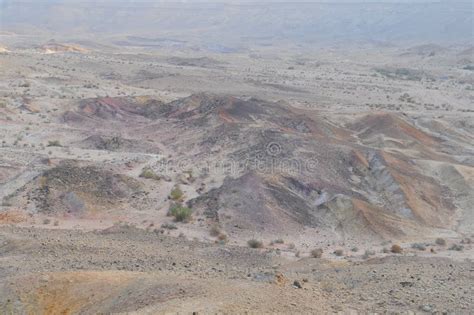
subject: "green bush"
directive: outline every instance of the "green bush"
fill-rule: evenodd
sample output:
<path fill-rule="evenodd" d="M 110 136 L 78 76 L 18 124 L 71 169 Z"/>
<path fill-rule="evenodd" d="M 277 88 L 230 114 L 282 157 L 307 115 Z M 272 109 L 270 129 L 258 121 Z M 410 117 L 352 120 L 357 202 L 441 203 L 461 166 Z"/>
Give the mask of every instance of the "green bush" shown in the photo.
<path fill-rule="evenodd" d="M 183 191 L 181 190 L 179 186 L 175 186 L 172 190 L 170 194 L 170 198 L 173 200 L 177 201 L 182 199 L 184 195 Z"/>
<path fill-rule="evenodd" d="M 160 180 L 160 176 L 155 173 L 151 168 L 144 168 L 139 176 L 140 177 L 148 179 Z"/>
<path fill-rule="evenodd" d="M 174 205 L 170 208 L 169 213 L 169 215 L 174 216 L 176 221 L 179 222 L 185 222 L 185 223 L 190 221 L 192 216 L 192 210 L 189 208 L 185 207 L 181 205 Z"/>

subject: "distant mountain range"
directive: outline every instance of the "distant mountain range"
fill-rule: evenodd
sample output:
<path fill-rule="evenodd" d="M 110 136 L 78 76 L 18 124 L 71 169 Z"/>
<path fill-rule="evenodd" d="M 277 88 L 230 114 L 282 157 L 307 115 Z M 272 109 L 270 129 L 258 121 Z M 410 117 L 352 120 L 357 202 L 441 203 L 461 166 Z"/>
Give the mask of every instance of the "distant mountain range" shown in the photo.
<path fill-rule="evenodd" d="M 58 34 L 80 36 L 91 34 L 107 37 L 121 35 L 133 35 L 153 38 L 165 36 L 176 40 L 195 41 L 228 45 L 247 42 L 286 41 L 301 43 L 336 41 L 386 41 L 390 42 L 421 41 L 443 43 L 464 43 L 473 41 L 474 10 L 471 2 L 388 2 L 325 2 L 311 3 L 269 2 L 252 3 L 247 1 L 240 3 L 220 3 L 176 2 L 95 1 L 5 1 L 0 1 L 0 26 L 3 31 L 31 32 L 43 31 Z"/>

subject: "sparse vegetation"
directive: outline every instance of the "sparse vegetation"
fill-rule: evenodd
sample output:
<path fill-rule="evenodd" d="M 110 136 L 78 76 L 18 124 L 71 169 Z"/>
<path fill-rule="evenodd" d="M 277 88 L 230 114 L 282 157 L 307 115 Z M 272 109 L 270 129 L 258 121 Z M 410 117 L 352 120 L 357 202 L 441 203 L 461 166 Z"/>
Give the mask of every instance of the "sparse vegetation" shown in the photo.
<path fill-rule="evenodd" d="M 45 176 L 40 176 L 38 180 L 38 187 L 39 185 L 40 189 L 42 189 L 46 188 L 48 184 L 48 178 Z"/>
<path fill-rule="evenodd" d="M 217 224 L 215 224 L 211 226 L 210 231 L 210 235 L 217 238 L 220 243 L 224 243 L 227 242 L 227 236 Z"/>
<path fill-rule="evenodd" d="M 418 81 L 422 80 L 424 73 L 421 71 L 413 69 L 403 68 L 394 68 L 396 69 L 388 68 L 376 68 L 375 71 L 381 75 L 391 79 L 397 79 L 414 81 Z"/>
<path fill-rule="evenodd" d="M 32 85 L 28 82 L 22 82 L 24 83 L 20 83 L 19 86 L 20 87 L 24 88 L 28 88 Z"/>
<path fill-rule="evenodd" d="M 366 250 L 363 255 L 362 257 L 363 259 L 367 259 L 371 256 L 375 255 L 375 251 L 371 250 Z"/>
<path fill-rule="evenodd" d="M 392 244 L 391 251 L 392 253 L 399 254 L 403 252 L 403 250 L 401 246 L 396 244 L 394 244 L 393 246 Z"/>
<path fill-rule="evenodd" d="M 284 240 L 282 239 L 274 239 L 276 240 L 272 240 L 270 244 L 270 245 L 279 244 L 284 244 Z"/>
<path fill-rule="evenodd" d="M 160 176 L 155 173 L 151 168 L 145 167 L 147 168 L 144 168 L 139 176 L 139 177 L 149 179 L 160 180 Z"/>
<path fill-rule="evenodd" d="M 176 204 L 171 206 L 168 213 L 169 215 L 175 217 L 176 222 L 182 222 L 186 223 L 190 221 L 192 217 L 192 210 L 179 204 Z"/>
<path fill-rule="evenodd" d="M 436 244 L 441 246 L 445 246 L 446 244 L 446 240 L 442 238 L 437 238 L 435 241 Z"/>
<path fill-rule="evenodd" d="M 217 237 L 217 239 L 221 242 L 227 242 L 228 236 L 227 238 L 227 234 L 223 233 L 220 233 Z"/>
<path fill-rule="evenodd" d="M 216 237 L 221 234 L 221 230 L 219 226 L 216 224 L 211 226 L 210 231 L 209 231 L 211 236 Z"/>
<path fill-rule="evenodd" d="M 62 147 L 62 146 L 59 140 L 49 140 L 47 146 L 50 147 Z"/>
<path fill-rule="evenodd" d="M 247 242 L 247 243 L 250 248 L 263 248 L 263 242 L 260 241 L 255 239 L 252 239 Z"/>
<path fill-rule="evenodd" d="M 452 244 L 454 245 L 450 246 L 449 250 L 456 251 L 462 251 L 464 250 L 464 246 L 459 244 Z"/>
<path fill-rule="evenodd" d="M 466 238 L 462 240 L 461 243 L 464 244 L 471 244 L 472 243 L 472 239 L 470 238 Z"/>
<path fill-rule="evenodd" d="M 342 249 L 338 249 L 334 251 L 334 254 L 339 257 L 344 255 L 344 251 Z"/>
<path fill-rule="evenodd" d="M 12 204 L 6 200 L 3 200 L 1 204 L 1 206 L 5 207 L 9 207 L 13 205 Z"/>
<path fill-rule="evenodd" d="M 177 184 L 172 190 L 170 194 L 170 198 L 175 201 L 179 201 L 183 199 L 184 195 L 183 191 L 181 189 Z"/>
<path fill-rule="evenodd" d="M 415 243 L 410 246 L 414 249 L 416 249 L 421 251 L 425 251 L 426 250 L 426 246 L 424 244 L 420 243 Z"/>
<path fill-rule="evenodd" d="M 316 248 L 318 249 L 313 249 L 311 252 L 311 257 L 316 258 L 321 258 L 323 254 L 323 250 L 320 248 Z"/>
<path fill-rule="evenodd" d="M 176 225 L 174 224 L 169 223 L 165 223 L 161 225 L 161 228 L 164 229 L 173 230 L 178 229 Z"/>

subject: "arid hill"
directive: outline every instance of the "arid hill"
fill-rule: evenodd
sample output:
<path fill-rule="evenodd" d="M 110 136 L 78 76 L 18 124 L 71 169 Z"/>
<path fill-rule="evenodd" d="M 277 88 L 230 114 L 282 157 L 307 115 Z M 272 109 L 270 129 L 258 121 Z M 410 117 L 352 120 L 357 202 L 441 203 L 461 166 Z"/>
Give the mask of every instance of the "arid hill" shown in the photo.
<path fill-rule="evenodd" d="M 356 116 L 347 123 L 335 124 L 317 112 L 292 108 L 286 105 L 251 98 L 247 99 L 207 94 L 198 94 L 167 103 L 147 99 L 125 98 L 108 98 L 82 101 L 75 110 L 65 113 L 62 121 L 75 125 L 86 122 L 107 128 L 134 128 L 135 134 L 147 138 L 158 138 L 160 143 L 186 164 L 179 166 L 192 169 L 197 182 L 184 184 L 199 190 L 199 197 L 185 199 L 195 213 L 218 223 L 236 235 L 258 232 L 274 235 L 283 230 L 290 233 L 306 226 L 344 238 L 400 238 L 430 235 L 430 229 L 455 229 L 457 224 L 454 217 L 469 210 L 453 200 L 460 190 L 430 173 L 420 163 L 429 159 L 445 165 L 456 162 L 446 154 L 445 142 L 428 129 L 422 130 L 400 114 L 378 113 Z M 219 186 L 207 191 L 199 188 L 198 183 L 203 185 L 214 176 L 223 180 Z"/>

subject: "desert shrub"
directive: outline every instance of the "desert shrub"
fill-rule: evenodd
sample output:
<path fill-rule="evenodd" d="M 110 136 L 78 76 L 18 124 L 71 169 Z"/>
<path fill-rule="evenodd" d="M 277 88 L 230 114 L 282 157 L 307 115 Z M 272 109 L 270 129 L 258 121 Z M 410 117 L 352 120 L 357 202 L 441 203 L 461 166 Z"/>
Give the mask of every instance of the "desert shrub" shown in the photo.
<path fill-rule="evenodd" d="M 334 251 L 334 254 L 339 257 L 344 255 L 344 251 L 342 249 L 338 249 Z"/>
<path fill-rule="evenodd" d="M 391 251 L 393 253 L 399 254 L 402 253 L 403 250 L 401 246 L 396 244 L 394 244 L 393 246 L 392 244 Z"/>
<path fill-rule="evenodd" d="M 415 243 L 410 246 L 414 249 L 416 249 L 421 251 L 425 251 L 426 250 L 426 246 L 423 244 L 419 243 Z"/>
<path fill-rule="evenodd" d="M 219 226 L 217 225 L 212 225 L 210 229 L 210 235 L 214 237 L 216 237 L 220 235 L 221 234 L 221 230 Z"/>
<path fill-rule="evenodd" d="M 165 223 L 161 225 L 161 228 L 164 229 L 173 230 L 177 229 L 177 226 L 173 224 L 169 223 Z"/>
<path fill-rule="evenodd" d="M 316 248 L 318 249 L 313 249 L 311 252 L 311 257 L 316 258 L 321 258 L 323 254 L 323 250 L 320 248 Z"/>
<path fill-rule="evenodd" d="M 177 201 L 182 199 L 184 195 L 183 191 L 181 190 L 179 186 L 175 186 L 172 190 L 170 194 L 170 198 L 173 200 Z"/>
<path fill-rule="evenodd" d="M 178 204 L 172 206 L 169 211 L 169 215 L 173 216 L 177 222 L 184 222 L 186 223 L 190 221 L 192 216 L 192 211 L 191 209 Z"/>
<path fill-rule="evenodd" d="M 217 237 L 219 241 L 224 242 L 226 242 L 228 237 L 227 236 L 225 233 L 220 233 Z"/>
<path fill-rule="evenodd" d="M 284 244 L 284 240 L 282 239 L 275 239 L 277 240 L 273 240 L 272 243 L 273 244 Z"/>
<path fill-rule="evenodd" d="M 354 247 L 350 250 L 353 252 L 358 252 L 359 251 L 358 247 Z"/>
<path fill-rule="evenodd" d="M 45 225 L 50 224 L 51 220 L 49 218 L 45 218 L 43 221 L 44 226 Z"/>
<path fill-rule="evenodd" d="M 435 241 L 436 244 L 441 246 L 445 246 L 446 244 L 446 240 L 442 238 L 437 238 Z"/>
<path fill-rule="evenodd" d="M 263 246 L 263 242 L 260 241 L 255 239 L 252 239 L 247 242 L 247 243 L 250 248 L 262 248 Z"/>
<path fill-rule="evenodd" d="M 155 173 L 151 168 L 144 168 L 139 176 L 140 177 L 148 179 L 160 180 L 160 176 Z"/>
<path fill-rule="evenodd" d="M 1 206 L 5 207 L 9 207 L 13 205 L 12 204 L 6 200 L 3 200 L 1 204 Z"/>
<path fill-rule="evenodd" d="M 51 147 L 62 147 L 62 146 L 59 141 L 60 140 L 50 140 L 49 142 L 48 140 L 48 145 L 46 146 Z"/>
<path fill-rule="evenodd" d="M 366 250 L 363 255 L 362 258 L 365 259 L 369 258 L 371 256 L 375 255 L 375 251 L 371 250 Z"/>
<path fill-rule="evenodd" d="M 470 238 L 466 238 L 462 240 L 461 243 L 464 244 L 471 244 L 472 243 L 472 239 Z"/>
<path fill-rule="evenodd" d="M 449 249 L 449 250 L 458 251 L 463 251 L 464 248 L 465 247 L 459 244 L 453 244 Z"/>
<path fill-rule="evenodd" d="M 41 176 L 38 180 L 38 184 L 41 190 L 42 189 L 43 189 L 47 187 L 48 185 L 48 181 L 47 177 L 43 176 Z"/>
<path fill-rule="evenodd" d="M 295 247 L 296 247 L 294 243 L 290 243 L 286 246 L 288 246 L 288 249 L 295 249 Z"/>
<path fill-rule="evenodd" d="M 419 81 L 423 78 L 423 73 L 420 71 L 412 69 L 402 68 L 391 69 L 387 68 L 376 68 L 375 71 L 379 73 L 379 74 L 391 79 L 399 79 L 406 80 Z"/>
<path fill-rule="evenodd" d="M 383 248 L 382 251 L 382 253 L 390 253 L 390 249 L 386 248 Z"/>

